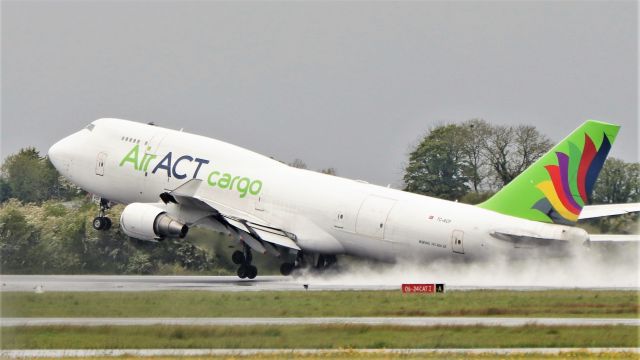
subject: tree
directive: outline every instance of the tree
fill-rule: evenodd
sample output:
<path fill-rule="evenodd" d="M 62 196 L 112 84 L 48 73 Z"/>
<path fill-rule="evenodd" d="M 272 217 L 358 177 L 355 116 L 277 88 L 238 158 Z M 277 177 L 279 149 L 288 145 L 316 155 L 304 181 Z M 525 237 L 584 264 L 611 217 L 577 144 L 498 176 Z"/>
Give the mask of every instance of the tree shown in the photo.
<path fill-rule="evenodd" d="M 0 203 L 2 203 L 9 199 L 11 196 L 11 191 L 10 186 L 7 180 L 2 177 L 0 177 Z"/>
<path fill-rule="evenodd" d="M 623 203 L 640 201 L 640 163 L 627 163 L 621 160 L 614 158 L 608 158 L 605 162 L 596 182 L 592 197 L 592 202 L 601 204 L 612 203 Z"/>
<path fill-rule="evenodd" d="M 404 182 L 406 191 L 453 200 L 462 197 L 469 189 L 466 184 L 467 180 L 464 174 L 464 166 L 462 162 L 464 154 L 462 150 L 466 132 L 458 125 L 451 124 L 437 127 L 431 130 L 410 154 L 409 163 L 405 170 Z"/>
<path fill-rule="evenodd" d="M 498 186 L 502 187 L 510 182 L 551 148 L 552 144 L 548 137 L 540 133 L 535 127 L 531 126 L 522 125 L 517 127 L 495 126 L 492 127 L 484 143 L 485 155 L 491 167 Z"/>
<path fill-rule="evenodd" d="M 497 190 L 511 181 L 550 149 L 552 144 L 547 137 L 539 132 L 532 126 L 494 126 L 481 119 L 471 119 L 459 125 L 449 125 L 439 126 L 431 130 L 411 154 L 404 178 L 407 191 L 474 203 L 481 201 Z M 464 197 L 470 188 L 476 195 Z"/>
<path fill-rule="evenodd" d="M 479 119 L 472 119 L 465 122 L 460 126 L 463 133 L 464 139 L 462 145 L 464 172 L 476 194 L 478 194 L 481 187 L 485 181 L 490 171 L 485 153 L 485 139 L 488 138 L 491 132 L 491 126 L 485 120 Z"/>
<path fill-rule="evenodd" d="M 48 158 L 47 156 L 42 157 L 36 149 L 32 147 L 22 149 L 17 153 L 9 156 L 1 167 L 0 186 L 0 202 L 3 202 L 12 197 L 26 203 L 34 202 L 39 203 L 52 198 L 63 199 L 68 200 L 83 193 L 83 191 L 79 188 L 60 175 Z"/>
<path fill-rule="evenodd" d="M 55 169 L 45 157 L 41 157 L 38 151 L 32 147 L 22 149 L 16 154 L 10 155 L 2 166 L 2 175 L 8 186 L 11 196 L 16 198 L 24 202 L 41 202 L 50 198 L 58 187 L 58 179 L 59 175 Z"/>
<path fill-rule="evenodd" d="M 302 160 L 300 159 L 296 159 L 291 163 L 288 165 L 295 168 L 303 169 L 307 169 L 308 168 L 306 163 Z"/>
<path fill-rule="evenodd" d="M 331 167 L 324 169 L 320 169 L 319 172 L 324 174 L 331 175 L 335 176 L 337 173 L 336 169 L 332 167 Z"/>
<path fill-rule="evenodd" d="M 25 216 L 20 210 L 20 204 L 14 201 L 9 203 L 0 212 L 0 259 L 1 269 L 3 273 L 15 271 L 26 273 L 34 272 L 37 268 L 38 262 L 41 259 L 38 253 L 39 247 L 39 237 L 40 233 L 36 227 L 29 223 Z"/>

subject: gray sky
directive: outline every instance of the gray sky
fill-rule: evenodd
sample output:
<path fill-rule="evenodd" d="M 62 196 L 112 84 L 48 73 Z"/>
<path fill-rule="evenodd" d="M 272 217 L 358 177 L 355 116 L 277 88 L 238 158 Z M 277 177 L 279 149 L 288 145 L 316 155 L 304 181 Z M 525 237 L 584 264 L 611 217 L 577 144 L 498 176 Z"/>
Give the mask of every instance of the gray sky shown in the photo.
<path fill-rule="evenodd" d="M 638 11 L 636 2 L 375 2 L 327 3 L 294 2 L 229 3 L 223 2 L 16 2 L 2 1 L 2 158 L 32 144 L 44 153 L 52 143 L 99 117 L 116 117 L 178 128 L 227 141 L 288 162 L 300 157 L 312 168 L 336 167 L 340 175 L 384 185 L 399 182 L 409 149 L 431 125 L 480 117 L 497 124 L 533 124 L 557 142 L 587 118 L 619 123 L 623 127 L 610 155 L 638 162 Z"/>

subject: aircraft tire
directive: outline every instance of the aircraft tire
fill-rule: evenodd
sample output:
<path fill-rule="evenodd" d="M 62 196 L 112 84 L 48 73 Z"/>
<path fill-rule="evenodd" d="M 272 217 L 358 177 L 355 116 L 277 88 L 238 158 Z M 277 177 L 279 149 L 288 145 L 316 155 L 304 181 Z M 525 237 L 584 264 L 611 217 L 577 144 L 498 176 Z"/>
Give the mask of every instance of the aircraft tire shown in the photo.
<path fill-rule="evenodd" d="M 245 263 L 245 257 L 243 253 L 243 252 L 236 250 L 232 255 L 231 259 L 234 264 L 240 265 Z"/>
<path fill-rule="evenodd" d="M 112 220 L 110 218 L 106 217 L 104 217 L 105 222 L 105 226 L 104 226 L 103 230 L 106 230 L 105 231 L 110 229 L 112 225 Z"/>
<path fill-rule="evenodd" d="M 105 228 L 106 224 L 105 217 L 102 217 L 98 216 L 100 217 L 95 217 L 92 223 L 93 228 L 96 230 L 102 230 Z"/>
<path fill-rule="evenodd" d="M 242 265 L 238 268 L 237 272 L 237 276 L 241 279 L 243 279 L 247 278 L 248 272 L 248 267 L 244 265 Z"/>
<path fill-rule="evenodd" d="M 280 271 L 283 276 L 287 276 L 291 274 L 294 269 L 295 265 L 292 263 L 282 263 L 280 267 Z"/>
<path fill-rule="evenodd" d="M 254 279 L 257 275 L 258 272 L 257 267 L 253 266 L 254 265 L 251 265 L 247 266 L 247 278 L 252 279 Z"/>

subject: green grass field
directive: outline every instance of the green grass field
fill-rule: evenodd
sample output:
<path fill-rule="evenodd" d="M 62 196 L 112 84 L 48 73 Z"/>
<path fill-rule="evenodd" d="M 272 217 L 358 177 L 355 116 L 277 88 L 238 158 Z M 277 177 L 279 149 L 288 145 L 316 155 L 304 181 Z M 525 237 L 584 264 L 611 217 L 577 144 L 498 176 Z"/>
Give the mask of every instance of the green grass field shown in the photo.
<path fill-rule="evenodd" d="M 633 318 L 639 316 L 639 293 L 635 291 L 600 291 L 578 290 L 528 291 L 452 291 L 442 294 L 403 294 L 399 291 L 356 291 L 228 292 L 187 291 L 135 292 L 60 293 L 50 292 L 41 294 L 17 292 L 0 292 L 2 317 L 302 317 L 347 316 L 359 317 L 370 316 L 504 316 L 527 317 L 600 317 Z"/>
<path fill-rule="evenodd" d="M 114 326 L 92 327 L 70 326 L 14 327 L 1 328 L 1 344 L 3 349 L 88 349 L 105 348 L 109 349 L 146 348 L 316 348 L 322 349 L 351 348 L 498 348 L 525 347 L 636 347 L 638 343 L 639 328 L 626 326 L 531 326 L 511 327 L 454 326 L 414 327 L 392 326 L 315 325 L 266 326 Z"/>
<path fill-rule="evenodd" d="M 445 359 L 458 360 L 469 359 L 474 360 L 507 359 L 542 360 L 564 358 L 589 360 L 594 359 L 637 359 L 639 355 L 629 352 L 606 352 L 594 354 L 579 350 L 563 352 L 559 355 L 533 354 L 493 354 L 485 353 L 481 354 L 463 353 L 431 354 L 433 353 L 409 354 L 400 354 L 396 353 L 392 354 L 376 353 L 364 353 L 352 350 L 338 351 L 340 352 L 326 354 L 306 355 L 298 353 L 289 353 L 285 352 L 269 355 L 249 355 L 245 356 L 241 355 L 202 356 L 186 357 L 191 360 L 210 359 L 258 359 L 263 360 L 296 359 L 312 360 L 319 359 L 329 359 L 333 360 L 346 359 L 368 359 L 377 360 L 400 359 Z M 116 359 L 156 360 L 172 360 L 176 357 L 151 357 L 123 356 Z M 113 357 L 101 357 L 79 358 L 75 357 L 72 359 L 83 360 L 113 360 Z M 44 360 L 48 358 L 35 358 Z"/>

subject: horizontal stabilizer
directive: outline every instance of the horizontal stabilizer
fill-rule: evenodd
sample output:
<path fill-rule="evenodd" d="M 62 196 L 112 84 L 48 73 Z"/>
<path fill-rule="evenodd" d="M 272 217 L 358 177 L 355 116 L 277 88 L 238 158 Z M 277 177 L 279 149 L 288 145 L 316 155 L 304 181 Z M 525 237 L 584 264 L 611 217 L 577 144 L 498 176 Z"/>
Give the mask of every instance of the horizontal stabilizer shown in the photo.
<path fill-rule="evenodd" d="M 558 240 L 543 238 L 530 234 L 494 231 L 489 234 L 496 239 L 512 243 L 517 247 L 529 247 L 548 246 L 552 244 Z"/>
<path fill-rule="evenodd" d="M 622 204 L 615 204 L 595 205 L 591 205 L 585 206 L 580 214 L 579 219 L 586 219 L 618 215 L 635 212 L 640 212 L 640 203 L 626 203 Z"/>
<path fill-rule="evenodd" d="M 592 242 L 604 243 L 608 242 L 613 243 L 636 242 L 640 242 L 640 234 L 589 234 L 589 241 Z"/>

